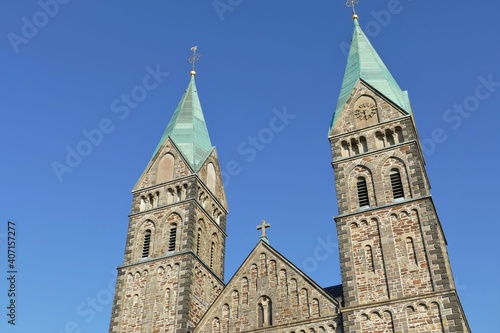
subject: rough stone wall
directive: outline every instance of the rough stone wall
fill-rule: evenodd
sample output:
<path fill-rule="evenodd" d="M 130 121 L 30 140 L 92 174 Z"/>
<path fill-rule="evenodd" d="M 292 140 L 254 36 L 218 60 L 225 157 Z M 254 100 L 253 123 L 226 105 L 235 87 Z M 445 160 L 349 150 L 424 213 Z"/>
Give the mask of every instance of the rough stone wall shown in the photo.
<path fill-rule="evenodd" d="M 345 332 L 467 332 L 468 328 L 456 293 L 446 248 L 446 241 L 430 195 L 430 186 L 425 169 L 425 164 L 416 130 L 411 116 L 406 115 L 362 82 L 358 83 L 331 133 L 330 140 L 333 158 L 339 213 L 336 218 L 345 306 L 342 313 Z M 398 172 L 403 195 L 395 195 L 399 182 L 390 180 Z M 360 180 L 362 176 L 366 181 L 366 189 Z"/>
<path fill-rule="evenodd" d="M 428 298 L 397 302 L 390 304 L 373 307 L 367 307 L 361 310 L 347 311 L 343 312 L 344 322 L 344 332 L 355 333 L 391 333 L 395 332 L 424 333 L 470 332 L 464 320 L 455 292 L 448 293 L 440 293 L 432 295 Z"/>
<path fill-rule="evenodd" d="M 135 188 L 125 249 L 124 263 L 119 269 L 110 329 L 113 333 L 149 332 L 188 332 L 194 327 L 223 288 L 226 216 L 225 198 L 220 176 L 212 174 L 215 169 L 219 170 L 215 150 L 209 158 L 212 172 L 211 185 L 215 194 L 207 186 L 207 174 L 194 175 L 168 138 L 165 143 L 142 176 Z M 149 246 L 145 246 L 146 235 L 150 235 Z"/>
<path fill-rule="evenodd" d="M 420 153 L 419 149 L 415 141 L 404 142 L 390 149 L 379 149 L 359 156 L 343 159 L 333 163 L 335 175 L 339 215 L 360 211 L 358 195 L 356 184 L 358 176 L 365 177 L 370 193 L 370 207 L 381 206 L 394 203 L 390 174 L 391 170 L 396 169 L 399 171 L 404 191 L 405 199 L 421 197 L 429 195 L 430 186 L 427 179 L 423 164 L 418 157 Z"/>
<path fill-rule="evenodd" d="M 447 257 L 443 234 L 439 226 L 431 198 L 419 200 L 339 218 L 337 220 L 337 227 L 340 244 L 340 256 L 342 272 L 344 299 L 347 307 L 423 295 L 437 291 L 444 291 L 454 287 L 451 272 L 447 263 Z M 371 247 L 372 259 L 367 252 L 367 245 Z"/>

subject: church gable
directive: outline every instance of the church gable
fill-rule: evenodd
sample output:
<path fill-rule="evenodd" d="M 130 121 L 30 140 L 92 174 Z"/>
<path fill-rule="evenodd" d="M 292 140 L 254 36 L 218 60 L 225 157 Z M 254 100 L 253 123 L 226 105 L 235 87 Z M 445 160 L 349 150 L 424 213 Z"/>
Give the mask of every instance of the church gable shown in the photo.
<path fill-rule="evenodd" d="M 329 134 L 334 135 L 345 133 L 370 126 L 407 116 L 406 112 L 402 110 L 379 92 L 361 79 L 359 79 L 352 91 L 347 101 Z"/>
<path fill-rule="evenodd" d="M 259 328 L 267 328 L 265 332 L 288 332 L 313 329 L 317 332 L 334 332 L 338 325 L 339 317 L 339 303 L 329 295 L 313 281 L 264 241 L 260 241 L 250 254 L 197 326 L 195 333 L 221 333 L 254 331 Z"/>
<path fill-rule="evenodd" d="M 197 173 L 200 178 L 205 185 L 212 194 L 218 199 L 220 204 L 227 210 L 227 205 L 224 188 L 222 176 L 222 172 L 220 168 L 219 162 L 216 149 L 214 148 L 199 169 Z M 204 195 L 204 191 L 200 191 L 200 195 Z"/>
<path fill-rule="evenodd" d="M 179 150 L 170 138 L 168 136 L 159 149 L 155 154 L 133 189 L 135 191 L 183 177 L 192 174 L 193 172 Z"/>

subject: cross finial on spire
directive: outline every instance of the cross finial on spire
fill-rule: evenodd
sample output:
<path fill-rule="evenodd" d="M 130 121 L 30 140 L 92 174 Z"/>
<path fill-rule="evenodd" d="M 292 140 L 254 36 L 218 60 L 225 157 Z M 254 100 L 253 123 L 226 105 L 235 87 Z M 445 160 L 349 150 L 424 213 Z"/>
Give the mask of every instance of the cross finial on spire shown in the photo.
<path fill-rule="evenodd" d="M 347 0 L 346 2 L 346 6 L 351 7 L 353 12 L 353 19 L 357 19 L 358 17 L 355 10 L 355 6 L 359 3 L 359 0 Z"/>
<path fill-rule="evenodd" d="M 193 46 L 192 48 L 191 46 L 191 51 L 193 51 L 193 55 L 188 59 L 188 62 L 192 64 L 192 68 L 190 74 L 194 76 L 195 74 L 196 76 L 195 67 L 195 63 L 199 60 L 201 55 L 196 53 L 197 49 L 197 46 Z"/>
<path fill-rule="evenodd" d="M 266 228 L 271 227 L 271 225 L 265 222 L 267 221 L 263 220 L 262 220 L 260 225 L 258 227 L 257 225 L 257 230 L 261 230 L 262 232 L 260 238 L 261 239 L 265 240 L 266 242 L 268 241 L 266 233 Z"/>

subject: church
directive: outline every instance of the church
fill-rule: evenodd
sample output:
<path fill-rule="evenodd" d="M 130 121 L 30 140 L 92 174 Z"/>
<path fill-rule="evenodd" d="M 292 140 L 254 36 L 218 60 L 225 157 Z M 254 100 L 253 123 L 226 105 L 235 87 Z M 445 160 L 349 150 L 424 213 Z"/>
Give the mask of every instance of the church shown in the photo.
<path fill-rule="evenodd" d="M 149 162 L 134 188 L 123 263 L 119 266 L 109 333 L 149 333 L 205 333 L 262 332 L 272 333 L 470 332 L 456 289 L 447 252 L 445 238 L 430 191 L 423 154 L 407 92 L 402 90 L 362 30 L 354 13 L 354 30 L 340 94 L 328 130 L 337 195 L 338 212 L 335 218 L 338 238 L 342 285 L 320 286 L 268 243 L 266 232 L 267 222 L 261 221 L 261 238 L 233 276 L 226 283 L 224 273 L 226 228 L 228 209 L 216 148 L 212 145 L 196 87 L 194 66 L 188 85 Z"/>

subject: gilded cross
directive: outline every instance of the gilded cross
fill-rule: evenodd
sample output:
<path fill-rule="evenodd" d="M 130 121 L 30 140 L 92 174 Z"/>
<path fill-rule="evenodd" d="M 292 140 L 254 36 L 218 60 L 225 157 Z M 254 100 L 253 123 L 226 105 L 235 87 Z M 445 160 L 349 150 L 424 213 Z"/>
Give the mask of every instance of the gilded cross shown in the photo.
<path fill-rule="evenodd" d="M 266 228 L 270 227 L 271 225 L 265 222 L 267 221 L 263 220 L 261 221 L 261 225 L 257 226 L 257 230 L 261 230 L 262 231 L 261 238 L 267 238 L 266 232 Z"/>

